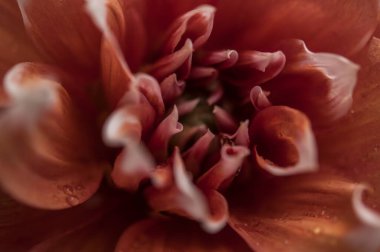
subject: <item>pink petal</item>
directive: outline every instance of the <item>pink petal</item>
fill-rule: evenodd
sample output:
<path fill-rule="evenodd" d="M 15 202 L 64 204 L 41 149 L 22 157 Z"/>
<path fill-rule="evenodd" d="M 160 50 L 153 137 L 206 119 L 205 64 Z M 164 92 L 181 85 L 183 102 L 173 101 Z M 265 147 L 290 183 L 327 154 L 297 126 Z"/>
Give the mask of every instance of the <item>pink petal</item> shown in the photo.
<path fill-rule="evenodd" d="M 253 152 L 259 166 L 272 174 L 281 176 L 314 171 L 318 168 L 317 151 L 315 140 L 310 123 L 306 116 L 298 111 L 287 107 L 273 106 L 265 109 L 259 112 L 250 123 L 250 128 L 249 130 L 252 141 L 254 143 Z"/>
<path fill-rule="evenodd" d="M 234 118 L 226 111 L 222 108 L 218 106 L 215 106 L 213 112 L 218 127 L 220 131 L 230 133 L 235 131 L 238 127 L 238 126 Z"/>
<path fill-rule="evenodd" d="M 176 74 L 172 74 L 163 80 L 160 84 L 161 91 L 164 102 L 169 105 L 175 102 L 175 101 L 183 92 L 185 88 L 185 82 L 183 81 L 178 81 L 177 78 Z"/>
<path fill-rule="evenodd" d="M 357 81 L 358 66 L 345 58 L 334 54 L 324 53 L 313 53 L 308 50 L 303 42 L 298 40 L 292 40 L 283 43 L 281 47 L 287 58 L 287 63 L 283 72 L 274 80 L 263 87 L 270 92 L 269 98 L 273 104 L 287 105 L 298 109 L 306 113 L 315 125 L 326 125 L 339 119 L 345 115 L 351 107 L 352 101 L 352 93 Z"/>
<path fill-rule="evenodd" d="M 59 76 L 54 76 L 52 69 L 44 65 L 29 63 L 23 63 L 16 66 L 9 71 L 4 82 L 6 91 L 9 98 L 9 104 L 1 110 L 0 122 L 2 126 L 0 161 L 2 165 L 0 170 L 1 176 L 0 182 L 3 188 L 15 198 L 31 206 L 50 209 L 68 208 L 86 201 L 98 188 L 102 176 L 104 163 L 96 158 L 97 154 L 93 148 L 95 144 L 92 140 L 93 136 L 88 128 L 77 113 L 68 94 L 59 83 Z"/>
<path fill-rule="evenodd" d="M 173 111 L 163 120 L 160 123 L 156 128 L 152 136 L 149 141 L 148 146 L 151 151 L 154 155 L 157 160 L 163 160 L 167 157 L 167 153 L 169 145 L 169 141 L 173 135 L 177 134 L 183 130 L 182 124 L 178 122 L 178 111 L 175 105 Z"/>
<path fill-rule="evenodd" d="M 198 227 L 191 222 L 178 220 L 171 220 L 163 218 L 157 218 L 155 219 L 150 219 L 138 222 L 127 229 L 120 238 L 115 251 L 126 251 L 130 252 L 143 251 L 157 252 L 162 251 L 204 252 L 209 251 L 216 251 L 233 252 L 237 251 L 242 252 L 251 251 L 237 235 L 229 229 L 226 229 L 219 233 L 211 235 L 204 232 Z"/>
<path fill-rule="evenodd" d="M 250 92 L 250 99 L 252 104 L 257 111 L 264 109 L 272 105 L 267 96 L 260 86 L 256 86 L 252 88 Z"/>
<path fill-rule="evenodd" d="M 78 71 L 78 69 L 93 70 L 98 67 L 99 57 L 100 35 L 88 16 L 86 14 L 84 8 L 84 0 L 68 0 L 47 2 L 39 0 L 17 0 L 23 17 L 25 26 L 30 35 L 39 49 L 56 63 L 64 67 L 74 71 Z"/>
<path fill-rule="evenodd" d="M 242 146 L 233 146 L 223 145 L 221 151 L 221 156 L 220 160 L 197 180 L 197 185 L 203 190 L 218 189 L 222 189 L 230 183 L 232 178 L 236 175 L 244 160 L 250 153 L 248 149 Z"/>
<path fill-rule="evenodd" d="M 208 66 L 213 66 L 218 69 L 222 69 L 229 68 L 235 65 L 238 61 L 239 55 L 237 51 L 233 50 L 222 50 L 220 51 L 213 51 L 202 54 L 197 58 L 196 57 L 196 62 L 201 65 Z"/>
<path fill-rule="evenodd" d="M 192 43 L 195 50 L 197 49 L 205 43 L 209 37 L 212 31 L 215 8 L 209 5 L 202 5 L 188 12 L 177 19 L 173 23 L 167 32 L 168 36 L 166 40 L 163 45 L 163 54 L 170 54 L 174 52 L 178 47 L 182 47 L 184 42 L 189 39 Z"/>
<path fill-rule="evenodd" d="M 205 134 L 198 139 L 183 155 L 185 164 L 187 170 L 189 170 L 192 174 L 197 175 L 201 168 L 202 161 L 203 161 L 207 153 L 208 149 L 210 146 L 211 142 L 215 137 L 215 136 L 209 129 Z"/>

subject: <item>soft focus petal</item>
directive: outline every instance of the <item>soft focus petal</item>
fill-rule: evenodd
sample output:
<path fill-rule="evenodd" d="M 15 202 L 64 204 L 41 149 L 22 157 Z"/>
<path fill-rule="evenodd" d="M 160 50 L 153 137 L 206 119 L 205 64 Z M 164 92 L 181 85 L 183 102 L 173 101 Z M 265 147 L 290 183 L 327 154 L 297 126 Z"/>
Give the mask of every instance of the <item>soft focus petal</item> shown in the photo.
<path fill-rule="evenodd" d="M 98 188 L 103 172 L 102 168 L 103 164 L 97 157 L 94 147 L 93 135 L 73 106 L 72 102 L 68 94 L 60 84 L 58 76 L 53 76 L 52 69 L 44 65 L 29 63 L 23 63 L 16 66 L 9 71 L 4 81 L 5 89 L 9 99 L 6 106 L 2 107 L 0 118 L 1 130 L 0 156 L 1 168 L 1 186 L 15 198 L 25 203 L 37 207 L 57 209 L 70 207 L 78 204 L 88 199 Z"/>
<path fill-rule="evenodd" d="M 269 99 L 273 104 L 290 106 L 298 109 L 307 114 L 312 121 L 314 125 L 326 125 L 341 118 L 348 112 L 351 107 L 352 101 L 352 93 L 357 81 L 358 66 L 345 58 L 338 55 L 326 53 L 313 53 L 309 51 L 303 41 L 297 40 L 289 40 L 282 43 L 280 47 L 286 56 L 287 61 L 284 71 L 274 80 L 263 86 L 264 89 L 270 91 Z"/>
<path fill-rule="evenodd" d="M 73 244 L 80 244 L 84 247 L 94 245 L 99 245 L 108 241 L 111 249 L 115 246 L 118 236 L 122 231 L 126 224 L 130 223 L 131 219 L 137 219 L 138 215 L 132 206 L 139 206 L 127 196 L 114 191 L 103 188 L 88 201 L 80 206 L 64 210 L 54 211 L 39 210 L 27 207 L 18 203 L 1 193 L 0 196 L 0 251 L 30 251 L 31 247 L 41 243 L 48 243 L 52 245 L 51 240 L 55 241 L 68 237 L 65 241 L 66 245 L 59 244 L 66 249 L 59 250 L 59 248 L 50 249 L 46 246 L 45 251 L 86 251 L 78 249 Z M 81 230 L 86 230 L 87 235 Z M 88 251 L 96 251 L 93 249 Z"/>
<path fill-rule="evenodd" d="M 231 217 L 229 222 L 232 228 L 238 232 L 255 251 L 342 251 L 353 251 L 346 242 L 345 237 L 353 230 L 361 225 L 351 206 L 351 198 L 356 185 L 348 180 L 329 174 L 321 174 L 303 175 L 283 178 L 275 177 L 252 181 L 250 186 L 240 188 L 230 195 L 230 207 Z"/>
<path fill-rule="evenodd" d="M 17 0 L 21 10 L 25 26 L 36 45 L 39 49 L 56 63 L 64 67 L 77 72 L 78 68 L 89 70 L 97 68 L 99 61 L 99 55 L 100 35 L 88 16 L 85 12 L 84 4 L 84 0 L 42 1 L 44 0 Z"/>
<path fill-rule="evenodd" d="M 182 220 L 168 220 L 162 218 L 142 221 L 135 224 L 128 228 L 121 237 L 118 243 L 115 251 L 126 251 L 130 252 L 145 251 L 155 252 L 164 251 L 202 252 L 215 251 L 235 252 L 236 251 L 242 252 L 247 251 L 251 251 L 237 235 L 230 229 L 224 229 L 221 233 L 214 235 L 207 234 L 196 225 L 188 221 Z"/>
<path fill-rule="evenodd" d="M 282 39 L 297 38 L 304 40 L 313 51 L 328 51 L 346 55 L 352 55 L 364 47 L 369 40 L 377 25 L 378 1 L 374 0 L 336 0 L 332 1 L 306 0 L 269 0 L 248 1 L 240 0 L 236 1 L 221 1 L 216 6 L 218 10 L 215 21 L 215 31 L 212 44 L 226 48 L 248 49 L 263 50 Z"/>
<path fill-rule="evenodd" d="M 24 26 L 22 22 L 22 18 L 16 1 L 2 1 L 0 4 L 0 38 L 1 36 L 0 45 L 0 79 L 2 80 L 5 73 L 12 66 L 17 63 L 25 61 L 38 61 L 39 57 L 34 46 L 32 42 L 27 35 L 25 31 Z"/>
<path fill-rule="evenodd" d="M 253 119 L 250 123 L 250 127 L 249 131 L 253 144 L 253 154 L 259 166 L 272 174 L 281 176 L 314 171 L 318 168 L 317 149 L 313 132 L 309 121 L 305 115 L 299 111 L 283 106 L 272 106 L 260 111 Z"/>
<path fill-rule="evenodd" d="M 380 157 L 380 135 L 379 131 L 380 125 L 379 113 L 380 105 L 379 97 L 380 93 L 379 82 L 380 84 L 380 73 L 379 69 L 380 63 L 380 39 L 374 38 L 371 44 L 369 52 L 369 57 L 364 63 L 365 67 L 361 70 L 358 86 L 354 96 L 354 103 L 349 115 L 340 122 L 326 130 L 317 132 L 317 137 L 320 153 L 320 163 L 332 165 L 338 173 L 344 174 L 359 182 L 365 182 L 369 184 L 374 188 L 374 192 L 370 194 L 368 200 L 371 207 L 380 210 L 380 189 L 379 185 L 380 177 L 379 167 Z"/>

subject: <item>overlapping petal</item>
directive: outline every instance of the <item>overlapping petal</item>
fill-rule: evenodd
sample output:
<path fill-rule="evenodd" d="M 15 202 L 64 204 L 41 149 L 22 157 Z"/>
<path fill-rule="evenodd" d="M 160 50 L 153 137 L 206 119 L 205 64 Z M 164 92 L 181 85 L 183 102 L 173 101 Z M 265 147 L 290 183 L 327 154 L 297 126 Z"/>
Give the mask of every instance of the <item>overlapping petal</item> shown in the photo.
<path fill-rule="evenodd" d="M 84 0 L 45 1 L 37 0 L 17 0 L 23 17 L 24 25 L 38 48 L 55 63 L 72 71 L 89 70 L 97 69 L 99 62 L 100 33 L 96 28 L 85 11 L 84 4 Z"/>
<path fill-rule="evenodd" d="M 0 150 L 1 174 L 1 186 L 15 198 L 23 202 L 36 207 L 55 209 L 71 207 L 88 199 L 97 189 L 103 174 L 102 163 L 97 156 L 91 131 L 80 118 L 79 111 L 75 110 L 71 98 L 60 83 L 59 76 L 54 76 L 54 70 L 44 65 L 29 63 L 18 64 L 8 72 L 4 82 L 7 99 L 1 109 L 0 122 L 2 126 Z"/>

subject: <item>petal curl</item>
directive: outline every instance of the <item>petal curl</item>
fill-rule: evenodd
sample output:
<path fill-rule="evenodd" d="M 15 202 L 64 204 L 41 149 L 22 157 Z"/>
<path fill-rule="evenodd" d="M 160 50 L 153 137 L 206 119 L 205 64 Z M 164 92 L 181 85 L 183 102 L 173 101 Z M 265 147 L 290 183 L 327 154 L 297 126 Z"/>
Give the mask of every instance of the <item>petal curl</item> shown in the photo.
<path fill-rule="evenodd" d="M 102 176 L 104 163 L 98 159 L 94 148 L 95 144 L 92 138 L 91 131 L 80 118 L 76 111 L 68 94 L 59 83 L 59 77 L 52 76 L 52 70 L 44 65 L 29 63 L 23 63 L 17 65 L 9 71 L 5 79 L 5 89 L 9 98 L 8 106 L 2 108 L 0 119 L 2 127 L 0 140 L 1 186 L 15 198 L 25 203 L 36 207 L 53 209 L 68 208 L 87 200 L 98 188 Z"/>
<path fill-rule="evenodd" d="M 307 114 L 315 126 L 325 126 L 343 117 L 349 110 L 352 104 L 352 94 L 357 81 L 357 76 L 359 68 L 357 65 L 343 57 L 334 54 L 324 53 L 313 53 L 308 50 L 304 42 L 299 40 L 290 40 L 284 42 L 279 46 L 286 56 L 287 62 L 284 70 L 277 78 L 262 87 L 270 92 L 269 99 L 273 104 L 290 106 L 300 110 Z"/>
<path fill-rule="evenodd" d="M 78 68 L 86 70 L 92 70 L 97 69 L 99 60 L 100 34 L 85 12 L 85 0 L 46 1 L 36 0 L 17 0 L 23 17 L 25 26 L 34 41 L 36 46 L 56 63 L 66 68 L 78 72 Z"/>
<path fill-rule="evenodd" d="M 272 174 L 281 176 L 314 171 L 318 168 L 317 149 L 315 140 L 310 123 L 306 116 L 300 112 L 291 108 L 282 106 L 271 106 L 259 112 L 250 123 L 250 135 L 254 145 L 253 148 L 254 155 L 259 166 Z"/>

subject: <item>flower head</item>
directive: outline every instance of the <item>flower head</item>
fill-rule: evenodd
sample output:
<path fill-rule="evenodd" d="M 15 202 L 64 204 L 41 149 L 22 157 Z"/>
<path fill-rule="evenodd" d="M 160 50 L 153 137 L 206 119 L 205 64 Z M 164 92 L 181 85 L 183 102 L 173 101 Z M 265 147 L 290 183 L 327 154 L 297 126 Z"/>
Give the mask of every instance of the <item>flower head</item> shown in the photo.
<path fill-rule="evenodd" d="M 50 235 L 43 233 L 24 246 L 53 251 L 67 238 L 75 242 L 75 235 L 103 224 L 112 231 L 100 239 L 106 241 L 102 246 L 116 246 L 117 251 L 183 250 L 179 245 L 188 235 L 190 251 L 210 250 L 301 251 L 345 251 L 359 247 L 368 233 L 379 234 L 380 217 L 362 201 L 366 188 L 349 172 L 345 175 L 338 173 L 339 159 L 331 154 L 341 150 L 342 135 L 331 133 L 346 117 L 351 108 L 360 66 L 354 62 L 369 42 L 377 26 L 377 1 L 356 1 L 323 3 L 315 0 L 270 2 L 266 1 L 184 1 L 68 0 L 43 3 L 38 0 L 19 0 L 18 7 L 25 27 L 38 50 L 31 49 L 34 61 L 16 64 L 6 73 L 1 91 L 0 131 L 0 185 L 11 197 L 32 207 L 47 209 L 66 209 L 51 217 L 60 227 Z M 370 251 L 377 248 L 376 239 L 372 235 L 366 248 Z M 59 217 L 71 216 L 76 223 L 62 225 Z M 338 148 L 327 148 L 326 139 L 335 137 Z M 4 4 L 13 10 L 17 6 Z M 29 40 L 23 44 L 33 47 Z"/>

